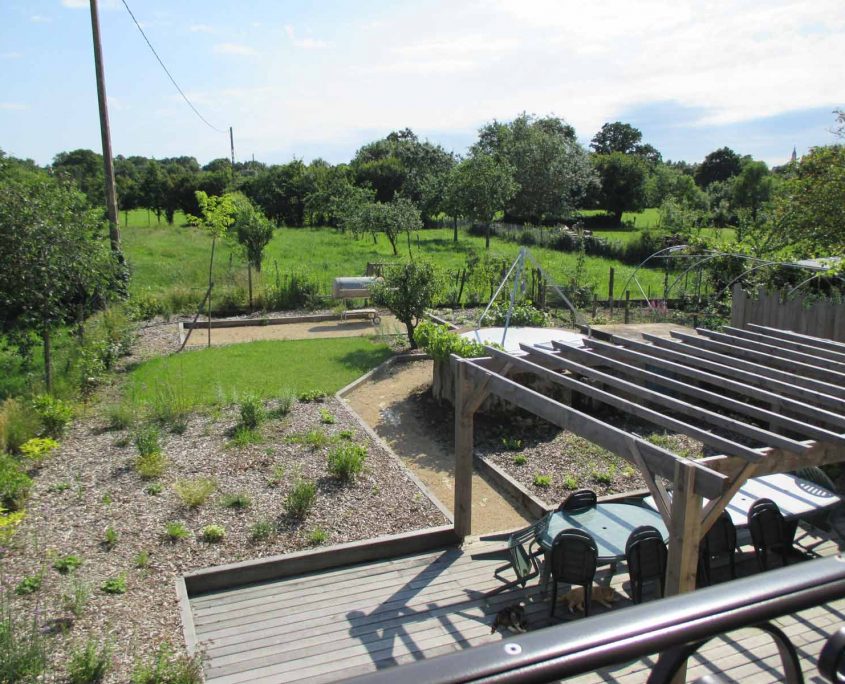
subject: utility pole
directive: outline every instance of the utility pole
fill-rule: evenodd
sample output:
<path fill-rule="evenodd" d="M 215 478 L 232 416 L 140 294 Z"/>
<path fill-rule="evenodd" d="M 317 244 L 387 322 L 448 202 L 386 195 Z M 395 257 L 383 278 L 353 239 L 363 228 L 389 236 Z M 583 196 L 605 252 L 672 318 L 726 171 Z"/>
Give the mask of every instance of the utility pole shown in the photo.
<path fill-rule="evenodd" d="M 105 80 L 101 49 L 97 0 L 90 0 L 90 6 L 98 98 L 105 177 L 105 189 L 109 227 L 109 234 L 112 251 L 120 256 L 120 235 L 118 221 L 118 213 L 108 115 L 105 86 Z"/>
<path fill-rule="evenodd" d="M 233 129 L 230 125 L 229 130 L 230 138 L 231 160 L 233 170 L 234 170 L 235 160 L 235 156 L 233 138 Z"/>

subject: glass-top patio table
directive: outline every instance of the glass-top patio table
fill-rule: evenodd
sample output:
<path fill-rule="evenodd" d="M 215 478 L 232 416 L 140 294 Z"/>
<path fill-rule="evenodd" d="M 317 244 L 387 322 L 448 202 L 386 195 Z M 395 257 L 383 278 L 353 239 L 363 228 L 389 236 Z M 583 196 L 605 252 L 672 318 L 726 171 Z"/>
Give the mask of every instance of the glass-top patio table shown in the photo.
<path fill-rule="evenodd" d="M 577 510 L 552 512 L 546 515 L 538 527 L 536 535 L 537 541 L 546 552 L 550 551 L 553 541 L 557 534 L 566 529 L 573 528 L 584 530 L 593 537 L 597 545 L 599 565 L 616 562 L 625 558 L 625 546 L 629 536 L 634 529 L 643 525 L 652 525 L 663 535 L 664 539 L 668 538 L 668 531 L 660 515 L 656 510 L 636 504 L 608 502 Z"/>

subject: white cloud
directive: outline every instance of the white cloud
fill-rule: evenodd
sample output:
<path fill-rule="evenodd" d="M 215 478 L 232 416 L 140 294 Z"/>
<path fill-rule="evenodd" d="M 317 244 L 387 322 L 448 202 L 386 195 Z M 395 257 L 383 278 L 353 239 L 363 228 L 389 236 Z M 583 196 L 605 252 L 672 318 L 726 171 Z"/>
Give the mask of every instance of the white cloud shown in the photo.
<path fill-rule="evenodd" d="M 51 17 L 40 15 L 32 15 L 29 20 L 33 23 L 48 23 L 52 21 Z"/>
<path fill-rule="evenodd" d="M 292 44 L 296 47 L 304 49 L 322 49 L 328 47 L 328 43 L 322 40 L 309 37 L 305 37 L 303 38 L 297 37 L 294 27 L 291 25 L 285 25 L 284 28 L 286 33 Z"/>
<path fill-rule="evenodd" d="M 90 9 L 90 0 L 61 0 L 62 7 L 63 6 L 70 9 Z M 98 4 L 98 9 L 117 9 L 119 0 L 101 0 Z"/>
<path fill-rule="evenodd" d="M 22 103 L 8 102 L 0 102 L 0 110 L 15 111 L 20 111 L 29 109 L 28 105 Z"/>
<path fill-rule="evenodd" d="M 256 50 L 250 46 L 237 43 L 220 43 L 213 46 L 214 53 L 219 54 L 241 56 L 254 56 L 258 54 Z"/>
<path fill-rule="evenodd" d="M 189 26 L 189 32 L 208 33 L 215 33 L 215 28 L 207 24 L 193 24 Z"/>

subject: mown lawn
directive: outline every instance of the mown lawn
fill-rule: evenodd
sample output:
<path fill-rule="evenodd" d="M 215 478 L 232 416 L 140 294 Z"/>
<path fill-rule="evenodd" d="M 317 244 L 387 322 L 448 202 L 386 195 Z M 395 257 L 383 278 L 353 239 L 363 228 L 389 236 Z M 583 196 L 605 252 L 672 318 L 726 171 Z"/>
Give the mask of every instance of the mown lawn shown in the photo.
<path fill-rule="evenodd" d="M 174 400 L 191 407 L 230 403 L 247 394 L 270 398 L 287 389 L 299 393 L 309 391 L 335 392 L 388 358 L 392 354 L 387 345 L 372 342 L 362 337 L 308 340 L 262 341 L 185 352 L 149 360 L 131 371 L 125 388 L 126 396 L 139 405 Z"/>

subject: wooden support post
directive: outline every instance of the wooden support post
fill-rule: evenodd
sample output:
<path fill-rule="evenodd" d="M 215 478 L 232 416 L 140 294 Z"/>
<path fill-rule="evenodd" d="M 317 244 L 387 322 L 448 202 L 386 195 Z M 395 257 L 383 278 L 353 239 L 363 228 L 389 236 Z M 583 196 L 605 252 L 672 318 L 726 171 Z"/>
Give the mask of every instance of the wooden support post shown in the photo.
<path fill-rule="evenodd" d="M 666 595 L 671 596 L 695 590 L 701 528 L 702 497 L 695 492 L 695 469 L 690 462 L 678 460 L 675 465 L 674 489 L 672 494 L 671 517 L 669 528 L 669 542 L 667 568 Z"/>
<path fill-rule="evenodd" d="M 472 463 L 474 416 L 472 408 L 467 406 L 467 400 L 473 394 L 467 372 L 467 363 L 453 355 L 451 359 L 453 375 L 455 382 L 455 464 L 454 499 L 454 527 L 456 535 L 462 539 L 471 533 L 472 483 Z"/>
<path fill-rule="evenodd" d="M 596 318 L 597 314 L 598 304 L 598 296 L 594 291 L 593 295 L 592 308 L 592 318 Z"/>
<path fill-rule="evenodd" d="M 624 323 L 627 324 L 630 322 L 630 290 L 626 290 L 625 294 L 624 317 Z"/>
<path fill-rule="evenodd" d="M 613 316 L 614 302 L 614 278 L 615 272 L 612 266 L 609 270 L 608 299 L 609 313 L 611 321 Z"/>

